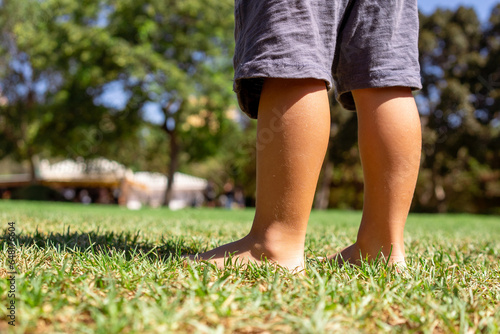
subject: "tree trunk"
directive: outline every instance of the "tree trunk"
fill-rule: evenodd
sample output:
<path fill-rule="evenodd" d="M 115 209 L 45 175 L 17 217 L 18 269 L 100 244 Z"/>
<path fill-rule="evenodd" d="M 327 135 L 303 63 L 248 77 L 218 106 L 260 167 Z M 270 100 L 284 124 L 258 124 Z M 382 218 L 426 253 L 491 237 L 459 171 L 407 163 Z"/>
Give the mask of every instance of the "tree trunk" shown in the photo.
<path fill-rule="evenodd" d="M 170 160 L 168 168 L 167 181 L 167 187 L 165 192 L 164 203 L 165 206 L 169 206 L 169 204 L 172 198 L 172 195 L 175 173 L 177 170 L 179 163 L 179 145 L 176 130 L 167 132 L 170 138 Z"/>
<path fill-rule="evenodd" d="M 321 210 L 325 210 L 328 208 L 331 190 L 331 186 L 333 177 L 333 162 L 329 161 L 328 154 L 323 166 L 323 170 L 321 174 L 315 201 L 314 208 Z"/>
<path fill-rule="evenodd" d="M 21 155 L 24 159 L 28 161 L 29 166 L 30 184 L 34 185 L 38 183 L 36 170 L 37 168 L 37 163 L 35 160 L 35 151 L 30 140 L 28 136 L 28 121 L 22 123 L 21 128 L 21 132 L 22 140 L 18 142 L 22 143 L 20 147 L 18 143 L 18 148 L 20 149 Z"/>
<path fill-rule="evenodd" d="M 35 160 L 35 158 L 31 151 L 31 149 L 28 149 L 28 159 L 30 168 L 29 173 L 30 171 L 30 184 L 32 184 L 33 185 L 38 183 L 36 172 L 37 165 L 34 160 Z"/>
<path fill-rule="evenodd" d="M 438 173 L 437 168 L 433 168 L 432 172 L 433 192 L 433 196 L 435 199 L 437 213 L 446 213 L 448 208 L 447 206 L 446 197 L 446 193 L 443 186 L 443 177 Z"/>

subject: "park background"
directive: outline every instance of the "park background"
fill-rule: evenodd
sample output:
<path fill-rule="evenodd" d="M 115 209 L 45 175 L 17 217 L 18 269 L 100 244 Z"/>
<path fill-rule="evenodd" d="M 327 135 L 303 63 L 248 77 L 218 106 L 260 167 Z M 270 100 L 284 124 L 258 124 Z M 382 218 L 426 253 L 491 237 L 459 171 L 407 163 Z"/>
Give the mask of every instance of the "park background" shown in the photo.
<path fill-rule="evenodd" d="M 167 208 L 130 210 L 114 205 L 82 205 L 75 203 L 0 200 L 0 218 L 3 244 L 0 250 L 0 333 L 337 333 L 500 333 L 500 245 L 499 202 L 500 58 L 500 4 L 495 1 L 424 1 L 420 2 L 421 16 L 420 54 L 424 89 L 416 94 L 422 118 L 424 141 L 421 171 L 412 211 L 426 212 L 461 212 L 442 214 L 410 213 L 405 231 L 408 270 L 400 271 L 379 262 L 365 262 L 357 268 L 317 260 L 354 242 L 361 213 L 362 178 L 356 144 L 356 114 L 342 110 L 332 99 L 332 135 L 314 206 L 337 210 L 312 210 L 306 241 L 306 275 L 293 275 L 268 263 L 246 266 L 237 263 L 220 270 L 202 262 L 184 262 L 179 255 L 199 253 L 243 237 L 250 227 L 255 210 L 222 210 L 202 208 L 173 211 Z M 233 2 L 225 0 L 79 0 L 0 0 L 0 181 L 22 172 L 38 184 L 47 159 L 51 163 L 104 161 L 105 165 L 121 164 L 132 170 L 172 174 L 176 170 L 215 181 L 220 192 L 227 179 L 242 187 L 251 206 L 255 187 L 255 123 L 239 113 L 232 88 Z M 16 264 L 15 297 L 10 292 L 9 256 Z M 15 327 L 6 321 L 15 312 Z M 6 308 L 14 301 L 15 311 Z"/>
<path fill-rule="evenodd" d="M 178 171 L 213 181 L 219 194 L 229 180 L 244 192 L 246 205 L 253 206 L 255 195 L 255 122 L 239 112 L 232 88 L 233 18 L 234 2 L 227 0 L 150 0 L 146 1 L 118 0 L 1 1 L 0 27 L 0 174 L 28 173 L 32 183 L 37 184 L 37 167 L 45 158 L 55 163 L 66 159 L 93 159 L 101 157 L 116 161 L 133 170 L 163 173 L 171 181 Z M 412 207 L 413 212 L 441 212 L 500 213 L 500 5 L 493 1 L 471 2 L 441 2 L 421 1 L 419 44 L 423 89 L 415 94 L 421 115 L 423 138 L 421 170 Z M 334 208 L 358 210 L 362 208 L 362 172 L 357 149 L 356 114 L 344 110 L 331 98 L 332 119 L 330 143 L 319 181 L 314 207 L 318 209 Z M 166 189 L 165 204 L 169 202 L 172 189 Z"/>

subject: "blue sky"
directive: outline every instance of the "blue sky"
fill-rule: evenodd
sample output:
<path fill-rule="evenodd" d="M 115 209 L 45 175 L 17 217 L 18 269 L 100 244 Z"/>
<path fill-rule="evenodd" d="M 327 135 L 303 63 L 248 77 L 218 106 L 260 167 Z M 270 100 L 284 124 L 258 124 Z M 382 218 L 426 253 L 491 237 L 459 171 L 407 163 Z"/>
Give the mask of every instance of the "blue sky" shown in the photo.
<path fill-rule="evenodd" d="M 492 9 L 495 5 L 500 3 L 500 1 L 496 0 L 418 0 L 419 7 L 422 12 L 426 14 L 432 13 L 436 8 L 441 7 L 439 8 L 455 9 L 461 5 L 468 7 L 473 7 L 478 14 L 481 21 L 485 23 L 488 19 Z"/>

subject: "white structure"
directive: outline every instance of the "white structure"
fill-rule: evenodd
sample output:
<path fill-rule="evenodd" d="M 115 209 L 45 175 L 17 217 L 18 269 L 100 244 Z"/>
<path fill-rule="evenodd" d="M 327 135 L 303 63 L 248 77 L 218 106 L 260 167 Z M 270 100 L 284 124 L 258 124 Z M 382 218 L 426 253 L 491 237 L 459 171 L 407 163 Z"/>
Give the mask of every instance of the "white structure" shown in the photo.
<path fill-rule="evenodd" d="M 167 177 L 162 174 L 145 172 L 136 172 L 131 179 L 126 179 L 130 187 L 130 192 L 128 197 L 131 205 L 138 208 L 137 203 L 146 204 L 155 207 L 161 206 L 163 202 L 167 183 Z M 203 192 L 207 185 L 207 181 L 204 179 L 177 172 L 174 177 L 173 191 L 173 195 L 168 207 L 172 209 L 180 209 L 203 201 Z M 130 206 L 127 201 L 127 206 Z"/>
<path fill-rule="evenodd" d="M 144 205 L 158 207 L 162 205 L 167 185 L 167 177 L 160 173 L 140 172 L 134 173 L 123 165 L 104 158 L 98 158 L 86 161 L 82 160 L 76 161 L 68 159 L 52 164 L 47 160 L 41 160 L 39 168 L 38 178 L 44 184 L 58 188 L 81 187 L 101 187 L 120 191 L 119 203 L 131 209 L 138 209 Z M 181 173 L 175 173 L 172 198 L 169 205 L 171 209 L 177 209 L 203 202 L 203 192 L 207 185 L 207 180 Z"/>
<path fill-rule="evenodd" d="M 38 176 L 41 180 L 48 182 L 78 182 L 93 183 L 91 182 L 104 183 L 119 183 L 122 179 L 133 177 L 133 172 L 117 162 L 102 158 L 98 158 L 86 161 L 82 160 L 76 161 L 69 159 L 64 160 L 60 162 L 52 164 L 47 160 L 42 160 L 39 165 Z"/>

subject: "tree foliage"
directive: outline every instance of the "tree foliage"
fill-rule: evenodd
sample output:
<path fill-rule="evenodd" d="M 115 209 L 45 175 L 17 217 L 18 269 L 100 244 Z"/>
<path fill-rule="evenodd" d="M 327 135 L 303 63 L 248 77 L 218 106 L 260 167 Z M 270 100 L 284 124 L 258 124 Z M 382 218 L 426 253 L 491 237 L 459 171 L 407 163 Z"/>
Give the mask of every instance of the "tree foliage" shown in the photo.
<path fill-rule="evenodd" d="M 144 129 L 142 116 L 147 105 L 155 107 L 162 111 L 164 116 L 160 126 L 168 136 L 164 140 L 169 144 L 169 168 L 165 167 L 171 181 L 179 165 L 180 154 L 184 153 L 188 161 L 203 159 L 215 152 L 226 128 L 225 112 L 231 108 L 233 97 L 231 93 L 231 54 L 233 49 L 232 30 L 233 23 L 231 2 L 226 1 L 181 1 L 49 0 L 28 0 L 24 1 L 6 1 L 1 4 L 1 76 L 2 103 L 0 107 L 0 127 L 4 136 L 0 149 L 3 156 L 10 155 L 19 160 L 29 160 L 45 151 L 53 155 L 80 156 L 106 155 L 111 158 L 122 157 L 125 163 L 132 163 L 137 157 L 131 151 L 128 155 L 119 147 L 132 137 L 136 143 Z M 129 147 L 141 148 L 137 143 Z"/>
<path fill-rule="evenodd" d="M 429 16 L 420 15 L 421 28 L 419 46 L 423 88 L 416 96 L 421 115 L 423 135 L 423 156 L 413 209 L 417 211 L 440 212 L 450 211 L 463 212 L 500 212 L 500 64 L 500 4 L 493 9 L 488 24 L 481 24 L 474 10 L 470 8 L 460 7 L 455 11 L 439 9 Z M 361 209 L 362 174 L 356 144 L 356 114 L 347 114 L 339 109 L 337 103 L 332 104 L 332 136 L 327 157 L 323 168 L 316 199 L 316 207 L 321 208 L 328 206 Z"/>
<path fill-rule="evenodd" d="M 454 11 L 439 10 L 427 17 L 421 16 L 420 56 L 424 88 L 417 97 L 422 115 L 423 126 L 423 156 L 422 171 L 416 196 L 415 205 L 419 210 L 430 211 L 484 211 L 493 206 L 500 198 L 500 148 L 498 142 L 500 127 L 499 107 L 500 97 L 500 68 L 498 62 L 499 41 L 498 26 L 493 23 L 500 19 L 500 5 L 493 10 L 488 26 L 481 25 L 473 9 L 461 7 Z"/>
<path fill-rule="evenodd" d="M 8 155 L 19 161 L 31 161 L 34 178 L 34 156 L 84 156 L 104 155 L 133 167 L 166 173 L 172 182 L 175 170 L 180 169 L 213 179 L 221 185 L 230 178 L 243 187 L 251 203 L 255 190 L 255 121 L 235 121 L 231 63 L 233 48 L 233 3 L 228 0 L 81 0 L 5 0 L 0 4 L 0 158 Z M 419 43 L 423 89 L 415 94 L 421 115 L 423 132 L 423 157 L 413 208 L 419 211 L 437 211 L 500 212 L 500 4 L 492 10 L 489 21 L 481 23 L 473 9 L 461 7 L 454 11 L 439 9 L 431 15 L 420 15 L 421 30 Z M 343 110 L 332 100 L 331 139 L 318 186 L 315 207 L 361 208 L 363 178 L 357 149 L 356 114 Z M 157 117 L 154 122 L 149 117 L 156 111 Z"/>
<path fill-rule="evenodd" d="M 149 60 L 143 63 L 141 76 L 132 72 L 128 73 L 130 78 L 141 77 L 141 82 L 131 94 L 141 97 L 144 102 L 155 106 L 161 111 L 163 119 L 159 125 L 167 136 L 169 146 L 168 185 L 165 198 L 166 204 L 170 200 L 171 190 L 175 172 L 179 167 L 182 153 L 190 161 L 198 161 L 216 153 L 227 127 L 226 111 L 230 110 L 233 98 L 231 92 L 231 56 L 233 49 L 233 30 L 232 3 L 228 1 L 210 0 L 201 2 L 197 0 L 175 1 L 154 0 L 146 2 L 130 0 L 126 1 L 110 0 L 107 30 L 113 35 L 126 41 L 141 52 Z"/>
<path fill-rule="evenodd" d="M 416 211 L 433 212 L 469 212 L 500 213 L 500 64 L 500 4 L 494 8 L 487 24 L 481 24 L 474 10 L 470 8 L 461 7 L 454 11 L 439 9 L 431 15 L 420 15 L 421 30 L 419 44 L 423 89 L 415 94 L 421 115 L 423 138 L 422 164 L 412 209 Z M 329 207 L 348 209 L 362 209 L 363 177 L 357 145 L 357 118 L 355 113 L 344 110 L 331 98 L 331 138 L 319 182 L 314 207 L 323 209 Z M 237 154 L 230 154 L 225 158 L 228 165 L 237 160 Z M 255 164 L 254 159 L 246 159 L 247 168 L 235 169 L 251 171 L 249 167 Z M 254 157 L 254 149 L 247 149 L 247 156 Z"/>
<path fill-rule="evenodd" d="M 3 102 L 0 108 L 0 126 L 3 136 L 0 147 L 3 156 L 10 155 L 17 159 L 31 160 L 39 154 L 87 157 L 110 154 L 107 143 L 124 140 L 134 133 L 134 129 L 139 123 L 139 108 L 134 98 L 128 100 L 128 114 L 116 108 L 104 105 L 100 100 L 109 84 L 120 79 L 124 71 L 128 69 L 122 58 L 126 57 L 131 61 L 130 67 L 139 68 L 140 58 L 136 57 L 138 52 L 124 41 L 114 37 L 99 23 L 102 10 L 102 1 L 87 0 L 83 2 L 58 0 L 28 1 L 3 1 L 1 8 L 0 18 L 1 39 L 0 86 Z"/>

